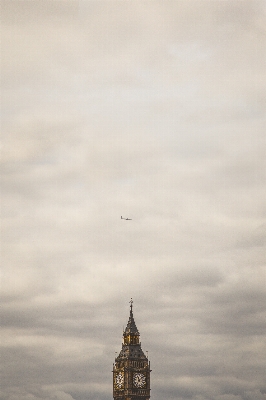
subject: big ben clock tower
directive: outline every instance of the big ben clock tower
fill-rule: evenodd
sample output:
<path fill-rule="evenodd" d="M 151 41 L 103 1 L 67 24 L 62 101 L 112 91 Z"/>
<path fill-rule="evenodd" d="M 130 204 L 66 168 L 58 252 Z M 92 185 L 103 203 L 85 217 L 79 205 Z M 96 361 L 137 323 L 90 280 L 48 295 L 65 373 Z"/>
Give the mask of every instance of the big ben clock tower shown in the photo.
<path fill-rule="evenodd" d="M 150 363 L 141 348 L 141 344 L 139 340 L 139 333 L 134 320 L 133 313 L 133 302 L 131 298 L 130 305 L 130 316 L 125 330 L 123 334 L 123 341 L 122 348 L 119 354 L 115 359 L 115 362 L 113 366 L 113 394 L 114 400 L 150 400 Z"/>

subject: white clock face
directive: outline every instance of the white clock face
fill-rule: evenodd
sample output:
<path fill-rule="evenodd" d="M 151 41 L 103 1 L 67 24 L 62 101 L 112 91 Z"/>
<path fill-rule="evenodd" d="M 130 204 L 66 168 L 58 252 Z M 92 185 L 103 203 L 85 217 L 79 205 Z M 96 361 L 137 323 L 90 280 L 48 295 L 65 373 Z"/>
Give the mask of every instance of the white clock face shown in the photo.
<path fill-rule="evenodd" d="M 124 377 L 122 373 L 120 372 L 116 375 L 115 379 L 116 385 L 120 390 L 123 386 L 124 380 Z"/>
<path fill-rule="evenodd" d="M 145 386 L 146 382 L 146 380 L 145 375 L 144 375 L 141 373 L 135 373 L 133 376 L 133 383 L 135 387 L 141 388 Z"/>

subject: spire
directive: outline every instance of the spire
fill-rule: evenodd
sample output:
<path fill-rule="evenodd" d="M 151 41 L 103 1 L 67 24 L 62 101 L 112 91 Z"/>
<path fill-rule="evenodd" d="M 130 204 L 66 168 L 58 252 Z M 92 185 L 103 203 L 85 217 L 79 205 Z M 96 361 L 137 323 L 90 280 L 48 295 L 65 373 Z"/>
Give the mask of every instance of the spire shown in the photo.
<path fill-rule="evenodd" d="M 133 336 L 139 336 L 139 333 L 134 320 L 133 313 L 133 302 L 132 297 L 129 303 L 130 303 L 130 314 L 128 322 L 125 330 L 123 334 L 124 337 Z"/>

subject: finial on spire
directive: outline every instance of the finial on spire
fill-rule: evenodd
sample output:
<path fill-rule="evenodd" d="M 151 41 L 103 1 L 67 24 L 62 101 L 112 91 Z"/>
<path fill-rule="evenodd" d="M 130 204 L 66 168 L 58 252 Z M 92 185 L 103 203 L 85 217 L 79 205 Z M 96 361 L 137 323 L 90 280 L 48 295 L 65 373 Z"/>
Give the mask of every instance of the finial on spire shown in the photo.
<path fill-rule="evenodd" d="M 133 303 L 133 302 L 132 297 L 129 303 L 130 303 L 130 310 L 132 313 Z"/>

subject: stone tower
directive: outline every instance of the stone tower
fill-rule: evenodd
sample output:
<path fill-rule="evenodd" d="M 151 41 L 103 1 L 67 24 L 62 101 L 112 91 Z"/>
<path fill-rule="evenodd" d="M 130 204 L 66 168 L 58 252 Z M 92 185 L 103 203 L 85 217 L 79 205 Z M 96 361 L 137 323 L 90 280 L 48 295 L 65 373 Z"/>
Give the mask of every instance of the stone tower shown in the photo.
<path fill-rule="evenodd" d="M 142 350 L 140 340 L 139 342 L 140 335 L 134 320 L 133 313 L 133 302 L 131 298 L 130 305 L 130 313 L 128 322 L 125 330 L 123 334 L 123 341 L 121 350 L 113 365 L 113 396 L 114 400 L 150 400 L 150 363 Z"/>

